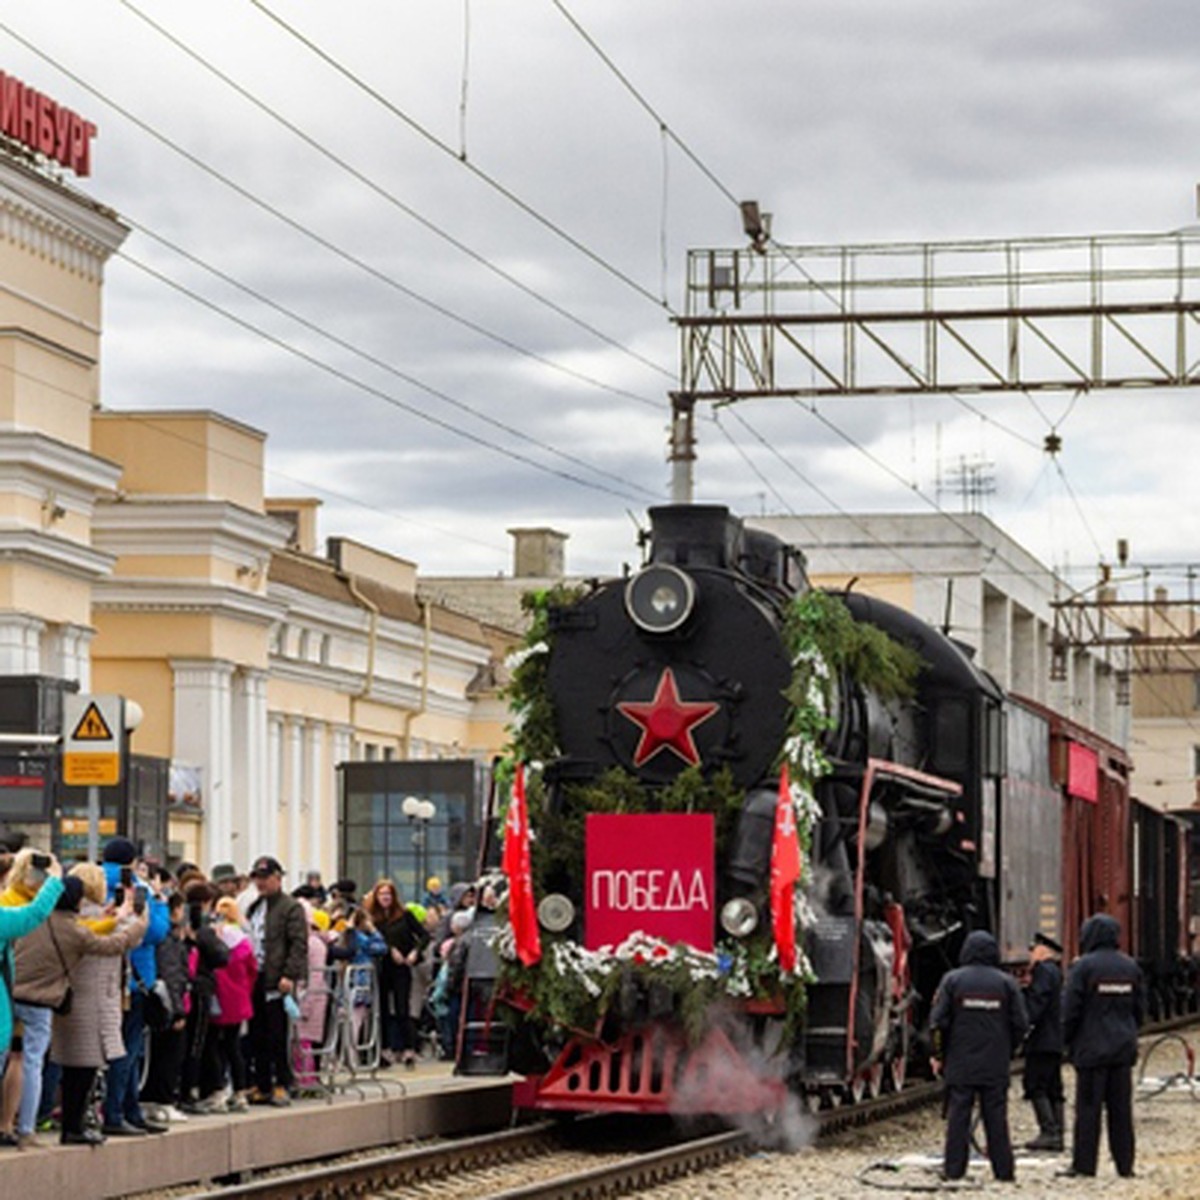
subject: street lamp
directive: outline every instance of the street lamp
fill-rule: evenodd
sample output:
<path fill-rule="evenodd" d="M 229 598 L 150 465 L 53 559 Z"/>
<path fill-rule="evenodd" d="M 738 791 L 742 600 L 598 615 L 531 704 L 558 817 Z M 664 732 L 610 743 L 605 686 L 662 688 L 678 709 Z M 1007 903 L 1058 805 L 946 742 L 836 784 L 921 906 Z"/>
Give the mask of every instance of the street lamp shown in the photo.
<path fill-rule="evenodd" d="M 413 901 L 420 903 L 422 882 L 426 877 L 428 842 L 428 825 L 435 815 L 436 809 L 432 801 L 419 799 L 411 794 L 403 800 L 401 808 L 412 829 L 412 843 L 417 856 L 417 884 Z"/>

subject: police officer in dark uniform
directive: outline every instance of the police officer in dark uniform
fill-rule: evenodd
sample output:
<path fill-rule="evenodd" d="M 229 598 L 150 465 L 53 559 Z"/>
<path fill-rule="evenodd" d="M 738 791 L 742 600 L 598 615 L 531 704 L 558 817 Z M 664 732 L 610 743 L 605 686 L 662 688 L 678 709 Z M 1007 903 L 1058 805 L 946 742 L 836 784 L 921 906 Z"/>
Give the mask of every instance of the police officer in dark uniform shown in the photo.
<path fill-rule="evenodd" d="M 1063 1001 L 1063 1036 L 1077 1074 L 1074 1145 L 1070 1175 L 1096 1175 L 1102 1107 L 1107 1113 L 1109 1147 L 1119 1176 L 1133 1175 L 1135 1146 L 1132 1112 L 1132 1068 L 1136 1061 L 1138 1030 L 1145 1016 L 1145 996 L 1142 972 L 1133 959 L 1119 951 L 1119 921 L 1105 913 L 1088 918 L 1081 929 L 1081 955 L 1068 974 Z"/>
<path fill-rule="evenodd" d="M 1024 995 L 1030 1027 L 1025 1046 L 1024 1096 L 1032 1104 L 1039 1127 L 1039 1135 L 1024 1145 L 1029 1150 L 1062 1151 L 1064 1135 L 1064 1096 L 1061 1073 L 1063 1043 L 1061 1017 L 1062 972 L 1056 959 L 1063 952 L 1060 944 L 1038 931 L 1034 936 L 1030 949 L 1032 972 Z"/>
<path fill-rule="evenodd" d="M 943 977 L 935 995 L 930 1017 L 936 1054 L 943 1060 L 947 1094 L 947 1126 L 944 1159 L 945 1178 L 962 1179 L 968 1166 L 971 1114 L 975 1096 L 979 1097 L 992 1171 L 998 1180 L 1011 1181 L 1014 1177 L 1013 1153 L 1007 1119 L 1007 1099 L 1012 1055 L 1029 1027 L 1024 1001 L 1017 983 L 999 968 L 999 950 L 993 934 L 976 930 L 967 936 L 960 955 L 960 966 Z"/>

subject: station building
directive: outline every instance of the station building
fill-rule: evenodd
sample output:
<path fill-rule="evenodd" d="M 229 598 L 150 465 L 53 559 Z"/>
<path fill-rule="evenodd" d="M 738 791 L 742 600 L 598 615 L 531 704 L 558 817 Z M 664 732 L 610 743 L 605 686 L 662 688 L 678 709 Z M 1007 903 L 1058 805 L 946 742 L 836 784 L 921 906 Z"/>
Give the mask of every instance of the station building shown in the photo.
<path fill-rule="evenodd" d="M 416 564 L 342 537 L 318 545 L 316 500 L 264 495 L 265 434 L 215 411 L 118 411 L 102 406 L 100 379 L 104 269 L 129 232 L 118 215 L 65 183 L 30 153 L 6 139 L 0 152 L 0 735 L 0 824 L 24 828 L 69 856 L 81 849 L 82 789 L 62 787 L 48 743 L 60 730 L 62 690 L 121 694 L 143 710 L 120 789 L 105 789 L 101 833 L 132 832 L 158 857 L 247 866 L 258 853 L 273 853 L 290 871 L 357 872 L 365 886 L 387 870 L 414 890 L 423 871 L 466 871 L 478 814 L 468 792 L 504 740 L 505 711 L 497 687 L 514 634 L 418 596 Z M 437 788 L 434 819 L 418 840 L 399 810 L 413 779 Z M 355 774 L 356 850 L 347 850 L 342 782 L 349 765 L 379 764 L 379 771 Z M 391 770 L 419 760 L 441 764 L 441 774 Z"/>

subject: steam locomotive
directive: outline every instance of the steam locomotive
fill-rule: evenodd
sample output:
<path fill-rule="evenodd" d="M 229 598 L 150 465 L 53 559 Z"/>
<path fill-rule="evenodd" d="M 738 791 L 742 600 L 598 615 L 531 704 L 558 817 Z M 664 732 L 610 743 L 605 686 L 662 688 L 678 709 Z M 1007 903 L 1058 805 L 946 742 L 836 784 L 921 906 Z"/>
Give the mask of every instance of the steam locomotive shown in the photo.
<path fill-rule="evenodd" d="M 518 752 L 544 760 L 529 797 L 543 958 L 530 968 L 515 959 L 503 922 L 485 1001 L 468 1003 L 458 1069 L 520 1071 L 516 1105 L 527 1109 L 752 1112 L 776 1106 L 787 1091 L 831 1104 L 902 1086 L 911 1064 L 924 1061 L 923 1028 L 935 987 L 973 928 L 995 931 L 1009 962 L 1019 962 L 1035 928 L 1068 942 L 1079 918 L 1105 906 L 1160 944 L 1139 948 L 1152 958 L 1164 1008 L 1193 1005 L 1195 986 L 1186 969 L 1186 835 L 1181 824 L 1129 801 L 1129 762 L 1120 749 L 1031 703 L 1007 696 L 964 647 L 895 605 L 851 592 L 838 596 L 850 632 L 873 630 L 917 664 L 906 687 L 882 687 L 869 673 L 798 648 L 788 623 L 810 592 L 800 552 L 715 505 L 652 508 L 646 562 L 639 571 L 545 606 L 527 659 Z M 805 827 L 806 850 L 797 908 L 802 967 L 782 970 L 771 930 L 771 860 L 783 760 L 813 766 L 807 785 L 793 790 L 796 817 Z M 1140 864 L 1154 878 L 1156 913 L 1142 920 L 1127 847 L 1136 812 L 1164 862 Z M 822 719 L 797 725 L 797 706 L 813 701 Z"/>

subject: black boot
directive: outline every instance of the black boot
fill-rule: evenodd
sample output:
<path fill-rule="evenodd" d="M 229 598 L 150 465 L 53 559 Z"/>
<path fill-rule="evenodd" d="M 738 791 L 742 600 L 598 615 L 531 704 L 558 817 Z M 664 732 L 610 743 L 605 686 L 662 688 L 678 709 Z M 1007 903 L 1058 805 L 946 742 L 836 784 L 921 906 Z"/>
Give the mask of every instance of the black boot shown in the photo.
<path fill-rule="evenodd" d="M 1053 1149 L 1061 1151 L 1065 1148 L 1066 1127 L 1065 1122 L 1065 1102 L 1061 1099 L 1052 1102 L 1055 1126 L 1058 1143 Z"/>
<path fill-rule="evenodd" d="M 1061 1126 L 1056 1123 L 1054 1109 L 1049 1097 L 1038 1095 L 1031 1100 L 1039 1126 L 1039 1135 L 1025 1144 L 1025 1149 L 1037 1151 L 1060 1151 L 1063 1144 Z"/>

